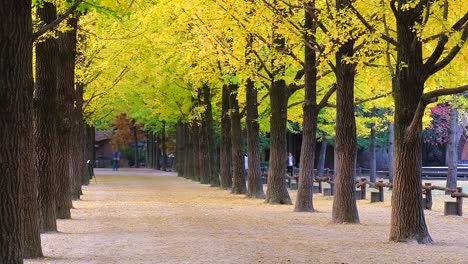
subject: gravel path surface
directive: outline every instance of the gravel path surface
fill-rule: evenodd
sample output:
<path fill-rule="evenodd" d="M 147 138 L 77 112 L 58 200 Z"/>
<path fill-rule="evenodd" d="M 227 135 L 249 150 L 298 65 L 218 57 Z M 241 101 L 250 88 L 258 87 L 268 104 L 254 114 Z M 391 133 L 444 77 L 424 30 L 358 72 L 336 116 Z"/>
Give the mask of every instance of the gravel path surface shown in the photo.
<path fill-rule="evenodd" d="M 92 185 L 85 187 L 82 201 L 75 202 L 71 220 L 59 220 L 58 225 L 60 233 L 42 234 L 44 254 L 48 257 L 38 260 L 30 260 L 25 263 L 468 263 L 468 201 L 464 205 L 465 217 L 443 216 L 443 201 L 450 198 L 435 194 L 434 209 L 426 212 L 426 220 L 435 243 L 431 245 L 419 245 L 415 243 L 396 243 L 388 242 L 390 211 L 390 195 L 386 194 L 385 203 L 371 204 L 367 201 L 357 201 L 362 225 L 335 225 L 330 223 L 333 198 L 316 195 L 313 201 L 318 213 L 292 213 L 293 206 L 274 206 L 266 204 L 261 200 L 254 200 L 177 177 L 172 173 L 155 172 L 150 170 L 122 170 L 117 173 L 102 169 L 97 171 L 97 185 L 93 179 Z M 290 191 L 292 198 L 295 199 L 295 191 Z"/>

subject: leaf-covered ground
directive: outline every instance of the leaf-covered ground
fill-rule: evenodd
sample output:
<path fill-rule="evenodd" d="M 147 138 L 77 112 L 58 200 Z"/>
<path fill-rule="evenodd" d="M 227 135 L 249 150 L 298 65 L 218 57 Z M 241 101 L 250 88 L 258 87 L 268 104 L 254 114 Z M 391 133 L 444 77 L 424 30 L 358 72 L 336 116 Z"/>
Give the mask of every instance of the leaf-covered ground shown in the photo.
<path fill-rule="evenodd" d="M 443 216 L 443 200 L 454 200 L 442 195 L 435 195 L 433 211 L 426 211 L 426 217 L 432 237 L 436 242 L 432 245 L 419 245 L 415 243 L 396 243 L 388 242 L 390 211 L 390 195 L 386 193 L 386 203 L 372 204 L 367 201 L 357 201 L 362 225 L 334 225 L 330 223 L 333 198 L 316 195 L 314 201 L 317 213 L 294 213 L 291 206 L 275 206 L 264 204 L 262 200 L 254 200 L 177 177 L 172 173 L 158 173 L 142 169 L 114 173 L 109 170 L 99 170 L 97 181 L 84 188 L 83 200 L 74 203 L 71 220 L 58 220 L 59 233 L 42 234 L 45 259 L 31 260 L 25 263 L 468 263 L 468 201 L 464 205 L 465 217 Z M 290 191 L 293 200 L 296 192 Z"/>

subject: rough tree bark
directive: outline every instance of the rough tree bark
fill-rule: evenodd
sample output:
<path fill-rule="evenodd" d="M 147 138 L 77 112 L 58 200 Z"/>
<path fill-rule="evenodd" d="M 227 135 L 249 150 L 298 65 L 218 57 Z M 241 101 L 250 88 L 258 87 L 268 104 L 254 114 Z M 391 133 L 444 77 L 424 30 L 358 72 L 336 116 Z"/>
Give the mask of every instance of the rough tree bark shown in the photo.
<path fill-rule="evenodd" d="M 221 138 L 220 161 L 220 180 L 221 188 L 226 189 L 231 188 L 232 184 L 231 154 L 231 139 L 230 135 L 231 127 L 231 121 L 229 115 L 230 108 L 229 107 L 229 101 L 230 93 L 228 85 L 224 85 L 222 89 L 222 99 L 221 122 Z"/>
<path fill-rule="evenodd" d="M 246 86 L 246 120 L 248 155 L 248 184 L 247 195 L 248 197 L 265 199 L 265 194 L 263 190 L 263 185 L 261 177 L 260 163 L 259 138 L 258 108 L 257 95 L 258 93 L 252 80 L 248 78 Z"/>
<path fill-rule="evenodd" d="M 402 11 L 397 17 L 397 33 L 399 45 L 397 49 L 397 65 L 396 76 L 393 82 L 393 93 L 395 104 L 395 162 L 394 166 L 395 170 L 392 198 L 392 210 L 390 240 L 399 241 L 415 240 L 421 243 L 431 243 L 432 239 L 429 234 L 425 221 L 422 203 L 421 176 L 422 154 L 421 137 L 422 123 L 421 119 L 411 126 L 419 105 L 424 89 L 423 63 L 422 44 L 418 39 L 417 33 L 413 29 L 417 20 L 422 23 L 422 14 L 415 14 L 411 10 L 407 13 Z M 411 128 L 411 133 L 406 132 Z"/>
<path fill-rule="evenodd" d="M 271 106 L 270 127 L 271 146 L 270 153 L 268 174 L 267 185 L 266 202 L 273 204 L 292 204 L 289 194 L 286 188 L 285 179 L 286 174 L 287 158 L 286 140 L 287 106 L 289 95 L 289 91 L 284 80 L 277 80 L 279 81 L 274 81 L 270 89 L 270 102 Z"/>
<path fill-rule="evenodd" d="M 22 210 L 26 209 L 22 204 L 25 200 L 22 193 L 24 190 L 23 185 L 28 184 L 30 179 L 25 177 L 35 176 L 31 173 L 34 167 L 33 151 L 27 152 L 26 144 L 31 145 L 32 133 L 32 103 L 33 89 L 32 66 L 32 40 L 31 1 L 22 0 L 18 1 L 6 0 L 0 6 L 0 57 L 2 61 L 0 65 L 0 128 L 0 185 L 0 245 L 0 262 L 14 264 L 23 262 L 22 258 L 21 231 L 23 225 Z"/>
<path fill-rule="evenodd" d="M 460 137 L 458 133 L 458 110 L 452 106 L 451 115 L 451 126 L 449 132 L 449 140 L 447 146 L 447 153 L 448 151 L 447 160 L 448 170 L 446 186 L 447 188 L 454 189 L 457 187 L 458 157 L 458 151 L 459 139 Z M 445 194 L 450 194 L 449 192 Z"/>
<path fill-rule="evenodd" d="M 346 57 L 352 57 L 354 52 L 354 40 L 350 39 L 340 47 L 335 55 L 336 63 L 336 72 L 337 86 L 336 97 L 337 103 L 336 112 L 336 137 L 335 158 L 336 162 L 335 167 L 335 191 L 332 214 L 332 221 L 336 223 L 359 223 L 359 219 L 355 197 L 354 173 L 357 145 L 354 100 L 354 82 L 356 71 L 356 65 L 352 63 L 348 63 L 343 60 Z M 336 6 L 337 10 L 342 10 L 348 8 L 351 4 L 351 0 L 336 0 Z"/>
<path fill-rule="evenodd" d="M 246 185 L 244 167 L 244 162 L 242 152 L 242 141 L 241 136 L 242 132 L 241 125 L 241 115 L 239 110 L 239 106 L 237 97 L 238 91 L 238 86 L 233 84 L 229 86 L 230 94 L 229 100 L 230 106 L 231 134 L 232 151 L 231 149 L 232 165 L 232 174 L 233 176 L 232 193 L 239 194 L 246 194 Z"/>
<path fill-rule="evenodd" d="M 298 191 L 294 211 L 299 212 L 314 212 L 313 201 L 314 166 L 315 156 L 316 136 L 319 108 L 317 104 L 317 83 L 316 52 L 309 47 L 311 46 L 305 45 L 304 75 L 305 79 L 305 96 L 303 106 L 303 135 L 301 149 Z M 314 20 L 311 14 L 306 11 L 304 28 L 313 32 L 315 32 Z M 307 2 L 307 8 L 313 8 L 314 6 L 312 2 Z M 310 34 L 309 37 L 314 38 Z"/>
<path fill-rule="evenodd" d="M 36 44 L 36 72 L 35 95 L 35 134 L 36 168 L 39 179 L 39 190 L 40 220 L 41 232 L 57 231 L 56 218 L 56 179 L 57 172 L 55 166 L 55 154 L 57 146 L 56 141 L 56 122 L 54 113 L 56 113 L 57 79 L 57 67 L 58 61 L 56 56 L 58 51 L 57 41 L 53 38 L 49 38 Z M 43 7 L 37 9 L 37 14 L 40 20 L 47 24 L 56 19 L 57 15 L 55 5 L 51 3 L 44 3 Z"/>
<path fill-rule="evenodd" d="M 58 54 L 59 58 L 58 75 L 57 77 L 58 81 L 58 103 L 57 103 L 59 118 L 57 125 L 57 129 L 58 137 L 57 142 L 59 146 L 57 156 L 58 178 L 57 210 L 57 219 L 67 219 L 71 218 L 70 210 L 71 206 L 71 185 L 72 181 L 70 173 L 70 160 L 72 141 L 71 143 L 73 125 L 72 124 L 72 110 L 74 102 L 74 88 L 75 82 L 74 78 L 75 68 L 76 46 L 76 37 L 77 19 L 71 16 L 67 22 L 72 29 L 66 32 L 59 34 L 58 42 L 59 50 Z"/>

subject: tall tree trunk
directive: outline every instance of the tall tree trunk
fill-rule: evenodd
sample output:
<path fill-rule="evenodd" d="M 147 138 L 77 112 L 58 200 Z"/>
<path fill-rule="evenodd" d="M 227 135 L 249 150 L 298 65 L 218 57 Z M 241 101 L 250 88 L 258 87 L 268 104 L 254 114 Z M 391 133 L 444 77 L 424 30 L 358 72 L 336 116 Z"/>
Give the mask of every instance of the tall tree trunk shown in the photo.
<path fill-rule="evenodd" d="M 167 171 L 167 161 L 166 144 L 166 123 L 164 120 L 162 123 L 161 139 L 162 157 L 163 155 L 162 162 L 162 169 L 163 171 Z"/>
<path fill-rule="evenodd" d="M 315 176 L 320 176 L 324 175 L 325 163 L 327 148 L 328 144 L 328 140 L 324 137 L 323 137 L 320 148 L 319 158 L 317 168 L 317 175 Z"/>
<path fill-rule="evenodd" d="M 289 91 L 284 80 L 274 81 L 270 90 L 270 102 L 271 106 L 270 127 L 271 146 L 270 151 L 269 165 L 268 174 L 266 200 L 267 203 L 276 204 L 292 204 L 289 194 L 286 188 L 285 181 L 287 161 L 286 136 L 287 110 L 287 106 L 289 95 Z"/>
<path fill-rule="evenodd" d="M 415 117 L 424 89 L 423 63 L 422 44 L 417 33 L 412 29 L 416 24 L 422 22 L 422 12 L 418 15 L 411 11 L 397 15 L 397 35 L 399 45 L 397 49 L 397 65 L 396 76 L 393 81 L 393 94 L 395 105 L 395 172 L 392 196 L 392 209 L 391 218 L 390 241 L 402 241 L 415 240 L 419 243 L 431 243 L 432 239 L 429 234 L 425 221 L 422 203 L 421 175 L 422 155 L 422 145 L 421 141 L 422 129 L 422 117 Z M 414 18 L 419 18 L 418 22 Z"/>
<path fill-rule="evenodd" d="M 305 45 L 305 65 L 304 69 L 305 85 L 305 98 L 303 106 L 303 135 L 301 148 L 299 178 L 298 191 L 294 211 L 299 212 L 314 212 L 313 201 L 314 166 L 315 158 L 316 134 L 318 119 L 317 92 L 317 79 L 316 56 L 315 51 L 311 49 L 308 45 Z M 315 32 L 314 20 L 311 14 L 307 10 L 305 13 L 305 29 Z M 316 6 L 311 2 L 307 2 L 307 7 L 313 8 Z"/>
<path fill-rule="evenodd" d="M 176 142 L 177 144 L 177 148 L 176 161 L 178 176 L 180 177 L 184 177 L 184 171 L 186 159 L 184 158 L 186 150 L 187 150 L 187 136 L 188 136 L 185 132 L 185 125 L 180 121 L 179 121 L 177 126 L 178 130 L 178 137 Z"/>
<path fill-rule="evenodd" d="M 192 165 L 193 142 L 192 138 L 193 136 L 192 131 L 190 128 L 189 124 L 184 124 L 187 136 L 187 142 L 184 157 L 185 160 L 184 165 L 184 177 L 188 179 L 193 179 L 193 163 Z"/>
<path fill-rule="evenodd" d="M 139 156 L 138 151 L 138 147 L 137 128 L 135 120 L 133 118 L 132 123 L 132 129 L 134 145 L 134 166 L 135 168 L 139 168 L 139 162 L 138 160 Z"/>
<path fill-rule="evenodd" d="M 229 101 L 230 93 L 228 85 L 224 85 L 222 89 L 222 100 L 221 123 L 221 133 L 220 168 L 220 180 L 221 188 L 227 189 L 231 188 L 232 184 L 231 153 L 231 139 L 230 135 L 231 127 L 231 121 L 229 115 L 230 108 L 229 107 Z"/>
<path fill-rule="evenodd" d="M 247 196 L 249 197 L 265 199 L 265 194 L 263 190 L 263 183 L 261 178 L 259 144 L 259 134 L 258 111 L 258 103 L 257 101 L 258 93 L 252 80 L 248 78 L 246 86 L 246 123 L 247 132 L 248 158 L 248 187 Z"/>
<path fill-rule="evenodd" d="M 389 124 L 389 133 L 388 152 L 388 158 L 389 162 L 388 163 L 389 177 L 389 181 L 393 183 L 394 173 L 394 129 L 394 125 L 391 121 Z"/>
<path fill-rule="evenodd" d="M 371 129 L 370 136 L 370 142 L 369 151 L 370 159 L 369 157 L 370 167 L 370 181 L 372 182 L 376 182 L 376 140 L 375 129 L 374 124 Z"/>
<path fill-rule="evenodd" d="M 332 220 L 336 223 L 359 223 L 359 219 L 355 197 L 354 171 L 355 165 L 355 157 L 357 150 L 356 125 L 355 120 L 354 97 L 354 82 L 356 71 L 356 65 L 351 63 L 345 62 L 344 57 L 353 57 L 354 40 L 350 39 L 339 48 L 335 56 L 336 60 L 336 73 L 337 85 L 336 98 L 337 102 L 336 115 L 336 137 L 335 158 L 336 162 L 335 167 L 335 172 L 336 176 L 335 181 L 335 191 L 332 214 Z M 351 4 L 351 0 L 337 0 L 336 3 L 337 10 L 342 10 L 348 8 Z"/>
<path fill-rule="evenodd" d="M 210 88 L 206 84 L 203 88 L 203 94 L 204 98 L 203 99 L 205 107 L 205 125 L 207 130 L 209 154 L 210 166 L 210 186 L 215 187 L 220 186 L 219 175 L 218 177 L 219 171 L 219 160 L 217 157 L 217 149 L 216 145 L 214 125 L 212 107 L 211 103 L 212 97 Z"/>
<path fill-rule="evenodd" d="M 70 173 L 70 164 L 69 160 L 71 155 L 72 141 L 71 143 L 73 124 L 71 123 L 72 117 L 72 111 L 74 103 L 74 88 L 75 82 L 74 78 L 75 68 L 76 44 L 76 37 L 77 19 L 73 17 L 68 19 L 68 24 L 72 29 L 59 35 L 58 41 L 59 45 L 59 60 L 60 64 L 58 68 L 58 112 L 60 117 L 57 125 L 58 133 L 58 137 L 57 141 L 59 146 L 57 157 L 57 163 L 59 171 L 57 202 L 57 218 L 62 219 L 67 219 L 71 218 L 70 210 L 71 206 L 71 185 L 72 181 Z"/>
<path fill-rule="evenodd" d="M 458 133 L 458 110 L 452 106 L 451 113 L 451 125 L 449 133 L 449 140 L 447 145 L 448 157 L 447 161 L 448 169 L 446 187 L 454 190 L 457 186 L 458 158 L 458 151 L 459 139 L 460 137 Z M 451 193 L 446 192 L 447 195 Z"/>
<path fill-rule="evenodd" d="M 195 121 L 192 125 L 193 135 L 192 140 L 193 138 L 193 149 L 192 153 L 193 165 L 193 180 L 201 182 L 201 177 L 200 157 L 200 140 L 199 142 L 200 134 L 200 128 L 199 126 Z"/>
<path fill-rule="evenodd" d="M 23 264 L 21 239 L 22 217 L 21 209 L 23 206 L 24 198 L 22 193 L 24 184 L 28 184 L 29 180 L 24 177 L 32 176 L 27 171 L 34 165 L 23 161 L 28 160 L 33 161 L 33 152 L 25 152 L 25 144 L 32 141 L 28 129 L 32 132 L 32 116 L 25 108 L 32 106 L 33 85 L 32 68 L 32 46 L 31 39 L 32 31 L 31 8 L 31 1 L 21 0 L 6 0 L 0 6 L 0 57 L 2 61 L 0 65 L 0 128 L 0 176 L 0 263 Z M 25 166 L 32 165 L 29 169 Z"/>
<path fill-rule="evenodd" d="M 160 161 L 161 153 L 160 145 L 161 139 L 159 135 L 156 135 L 155 152 L 155 169 L 159 170 L 161 169 L 161 165 Z"/>
<path fill-rule="evenodd" d="M 40 208 L 40 224 L 42 232 L 57 231 L 56 218 L 56 177 L 57 173 L 56 168 L 56 159 L 55 154 L 57 146 L 56 141 L 56 122 L 55 115 L 56 111 L 57 81 L 57 66 L 58 62 L 57 57 L 58 48 L 56 38 L 49 38 L 36 44 L 36 69 L 35 98 L 35 133 L 36 143 L 35 147 L 36 155 L 36 168 L 39 179 L 39 188 L 38 197 Z M 37 13 L 40 20 L 47 24 L 56 19 L 56 8 L 54 4 L 50 3 L 44 3 L 43 7 L 37 9 Z"/>
<path fill-rule="evenodd" d="M 230 99 L 229 97 L 230 107 L 231 130 L 232 156 L 232 172 L 233 178 L 232 193 L 239 194 L 246 194 L 246 187 L 244 167 L 244 162 L 242 152 L 242 141 L 241 136 L 242 132 L 241 125 L 241 118 L 237 96 L 238 92 L 238 85 L 230 85 Z"/>

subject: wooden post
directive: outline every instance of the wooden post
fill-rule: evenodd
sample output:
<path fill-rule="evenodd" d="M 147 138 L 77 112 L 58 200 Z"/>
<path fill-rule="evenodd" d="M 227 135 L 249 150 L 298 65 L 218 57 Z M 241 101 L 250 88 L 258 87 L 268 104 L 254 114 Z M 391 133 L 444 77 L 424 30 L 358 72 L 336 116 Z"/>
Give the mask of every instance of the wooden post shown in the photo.
<path fill-rule="evenodd" d="M 379 200 L 382 202 L 384 202 L 384 190 L 382 185 L 378 187 L 379 193 Z M 383 181 L 379 181 L 379 183 L 383 184 Z"/>
<path fill-rule="evenodd" d="M 366 185 L 365 183 L 360 187 L 361 189 L 361 199 L 364 200 L 366 199 Z M 361 180 L 365 182 L 366 180 L 366 178 L 361 178 Z"/>
<path fill-rule="evenodd" d="M 432 206 L 432 194 L 431 183 L 425 183 L 425 186 L 429 188 L 425 188 L 425 209 L 431 210 Z"/>
<path fill-rule="evenodd" d="M 459 196 L 456 197 L 457 207 L 457 215 L 462 216 L 463 214 L 463 197 Z M 457 187 L 456 190 L 457 193 L 461 193 L 463 192 L 463 188 L 461 187 Z"/>
<path fill-rule="evenodd" d="M 319 184 L 318 189 L 319 187 L 319 193 L 322 193 L 322 182 L 320 179 L 318 183 Z"/>

